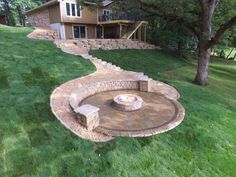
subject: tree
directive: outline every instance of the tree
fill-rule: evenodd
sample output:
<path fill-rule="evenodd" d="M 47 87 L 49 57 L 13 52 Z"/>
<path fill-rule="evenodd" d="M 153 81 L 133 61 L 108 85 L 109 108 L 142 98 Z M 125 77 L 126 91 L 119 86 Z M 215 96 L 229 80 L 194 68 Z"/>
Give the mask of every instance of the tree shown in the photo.
<path fill-rule="evenodd" d="M 149 20 L 148 35 L 148 41 L 156 45 L 157 45 L 166 50 L 174 52 L 179 55 L 183 56 L 187 56 L 184 54 L 194 54 L 195 56 L 195 51 L 197 47 L 197 40 L 195 36 L 183 25 L 181 23 L 175 22 L 167 22 L 167 21 L 162 19 L 162 18 L 153 17 Z"/>
<path fill-rule="evenodd" d="M 13 24 L 10 11 L 10 4 L 8 0 L 3 0 L 3 10 L 6 20 L 6 24 L 8 25 L 12 25 Z"/>
<path fill-rule="evenodd" d="M 215 11 L 221 0 L 200 0 L 192 2 L 188 2 L 183 0 L 171 1 L 164 1 L 166 2 L 156 0 L 156 1 L 149 0 L 149 1 L 142 0 L 138 0 L 141 6 L 142 10 L 150 14 L 154 14 L 168 21 L 176 21 L 184 25 L 197 37 L 198 41 L 198 52 L 199 50 L 198 59 L 198 67 L 196 76 L 194 82 L 200 85 L 204 85 L 208 84 L 208 67 L 210 59 L 211 51 L 212 47 L 218 42 L 224 33 L 235 25 L 236 25 L 236 13 L 232 14 L 232 17 L 227 21 L 221 24 L 217 30 L 213 33 L 212 27 L 213 17 Z M 235 6 L 235 0 L 234 3 Z"/>
<path fill-rule="evenodd" d="M 0 14 L 5 16 L 6 18 L 6 24 L 11 26 L 14 25 L 16 24 L 14 23 L 19 23 L 24 26 L 25 26 L 25 17 L 24 13 L 25 11 L 38 6 L 46 2 L 47 0 L 9 0 L 2 0 L 4 1 L 0 1 Z"/>
<path fill-rule="evenodd" d="M 194 82 L 200 85 L 204 85 L 208 84 L 208 67 L 210 59 L 212 48 L 218 42 L 225 32 L 232 28 L 236 23 L 236 0 L 195 0 L 191 1 L 185 0 L 136 0 L 128 1 L 129 5 L 127 5 L 127 0 L 114 0 L 120 7 L 126 10 L 137 11 L 137 9 L 141 9 L 140 13 L 144 13 L 148 16 L 155 16 L 167 21 L 168 22 L 175 22 L 179 23 L 183 25 L 191 31 L 196 37 L 198 41 L 198 64 L 197 73 Z M 93 2 L 101 2 L 101 0 L 93 0 Z M 79 0 L 80 3 L 84 0 Z M 216 10 L 220 9 L 221 11 Z"/>

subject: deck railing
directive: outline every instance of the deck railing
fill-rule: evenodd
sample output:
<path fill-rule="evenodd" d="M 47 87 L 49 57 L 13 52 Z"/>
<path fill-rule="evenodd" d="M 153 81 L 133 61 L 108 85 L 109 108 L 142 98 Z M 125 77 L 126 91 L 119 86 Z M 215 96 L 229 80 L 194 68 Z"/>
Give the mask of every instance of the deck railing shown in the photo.
<path fill-rule="evenodd" d="M 141 19 L 142 18 L 133 15 L 129 15 L 126 14 L 122 15 L 105 15 L 99 16 L 99 22 L 102 22 L 116 20 L 129 20 L 136 21 Z"/>

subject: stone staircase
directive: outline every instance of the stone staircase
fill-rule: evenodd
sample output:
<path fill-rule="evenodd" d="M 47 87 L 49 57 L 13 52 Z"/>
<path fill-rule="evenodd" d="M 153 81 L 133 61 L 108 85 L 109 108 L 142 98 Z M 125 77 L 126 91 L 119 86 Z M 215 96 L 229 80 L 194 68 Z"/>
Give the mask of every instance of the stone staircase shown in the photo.
<path fill-rule="evenodd" d="M 82 40 L 56 40 L 54 41 L 55 45 L 59 48 L 61 48 L 62 51 L 70 54 L 82 56 L 84 58 L 93 62 L 98 70 L 101 71 L 109 70 L 118 71 L 124 71 L 120 67 L 116 66 L 111 63 L 102 60 L 92 56 L 93 55 L 89 55 L 89 50 L 103 49 L 103 50 L 124 49 L 155 49 L 159 48 L 153 45 L 137 41 L 133 41 L 129 39 L 85 39 Z"/>
<path fill-rule="evenodd" d="M 61 48 L 62 51 L 70 54 L 82 56 L 85 59 L 92 61 L 100 71 L 108 70 L 123 71 L 121 68 L 116 66 L 111 63 L 103 61 L 102 60 L 97 58 L 98 57 L 93 57 L 93 56 L 88 54 L 88 49 L 82 46 L 80 46 L 75 42 L 77 41 L 71 40 L 55 40 L 54 42 L 57 47 L 60 48 Z"/>
<path fill-rule="evenodd" d="M 75 55 L 79 55 L 88 54 L 88 52 L 89 50 L 85 47 L 81 45 L 77 45 L 76 41 L 74 40 L 55 40 L 54 42 L 58 48 L 59 48 L 63 49 L 61 50 L 67 53 L 69 53 Z"/>
<path fill-rule="evenodd" d="M 102 60 L 97 58 L 98 57 L 93 57 L 93 56 L 88 54 L 85 54 L 81 55 L 82 57 L 91 61 L 96 65 L 100 65 L 104 67 L 102 68 L 105 69 L 119 71 L 123 71 L 123 69 L 121 69 L 121 68 L 117 66 L 112 64 L 113 63 L 107 62 Z"/>

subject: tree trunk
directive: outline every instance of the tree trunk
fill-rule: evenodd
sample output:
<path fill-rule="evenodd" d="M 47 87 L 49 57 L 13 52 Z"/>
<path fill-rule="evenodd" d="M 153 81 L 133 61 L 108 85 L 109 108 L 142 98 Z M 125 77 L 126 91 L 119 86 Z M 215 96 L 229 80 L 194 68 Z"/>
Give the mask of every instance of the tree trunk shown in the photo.
<path fill-rule="evenodd" d="M 208 83 L 208 69 L 210 58 L 211 53 L 211 49 L 205 49 L 204 46 L 200 46 L 199 53 L 198 63 L 197 74 L 195 78 L 194 82 L 199 85 L 207 85 Z"/>
<path fill-rule="evenodd" d="M 23 25 L 22 16 L 21 8 L 18 4 L 17 9 L 18 15 L 20 24 Z"/>
<path fill-rule="evenodd" d="M 10 10 L 9 4 L 7 0 L 4 0 L 4 8 L 6 20 L 6 24 L 10 26 L 12 23 L 11 24 Z"/>
<path fill-rule="evenodd" d="M 25 17 L 23 13 L 22 14 L 22 10 L 19 4 L 17 7 L 17 8 L 19 19 L 21 25 L 24 26 L 25 26 Z"/>
<path fill-rule="evenodd" d="M 207 47 L 207 45 L 211 38 L 212 32 L 212 19 L 214 11 L 216 7 L 217 3 L 218 0 L 207 1 L 205 0 L 201 0 L 202 11 L 201 16 L 202 20 L 200 21 L 202 22 L 200 27 L 199 42 L 199 52 L 198 65 L 197 74 L 194 81 L 196 84 L 203 85 L 207 85 L 208 83 L 208 68 L 210 59 L 211 51 L 211 47 Z"/>

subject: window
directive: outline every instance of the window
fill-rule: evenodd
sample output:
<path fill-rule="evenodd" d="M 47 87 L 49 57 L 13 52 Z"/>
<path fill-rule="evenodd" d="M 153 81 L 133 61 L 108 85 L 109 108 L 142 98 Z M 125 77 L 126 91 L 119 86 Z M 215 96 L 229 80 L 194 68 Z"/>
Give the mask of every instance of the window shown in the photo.
<path fill-rule="evenodd" d="M 84 26 L 73 26 L 73 32 L 74 38 L 86 38 L 86 27 Z"/>
<path fill-rule="evenodd" d="M 76 5 L 75 3 L 66 3 L 66 12 L 67 16 L 77 17 L 81 17 L 81 7 Z"/>
<path fill-rule="evenodd" d="M 108 16 L 109 14 L 110 16 L 110 10 L 104 9 L 103 12 L 103 14 Z"/>
<path fill-rule="evenodd" d="M 72 17 L 73 16 L 75 16 L 76 15 L 75 10 L 75 4 L 71 4 Z"/>
<path fill-rule="evenodd" d="M 80 10 L 81 12 L 81 6 L 77 6 L 77 10 L 76 8 L 77 12 L 77 16 L 80 17 L 81 15 Z"/>
<path fill-rule="evenodd" d="M 66 3 L 66 12 L 69 17 L 70 15 L 70 3 Z"/>

